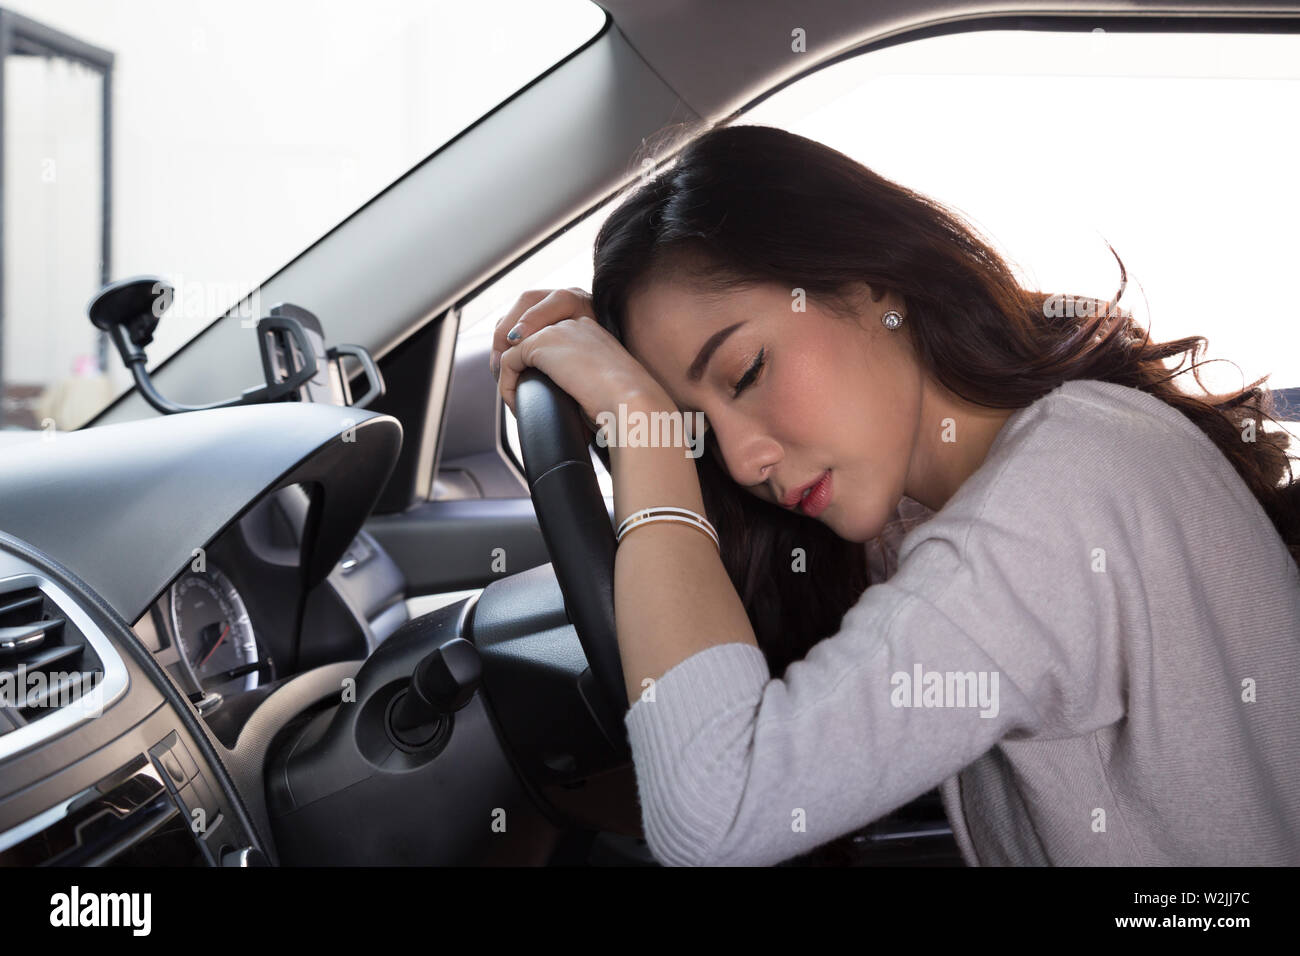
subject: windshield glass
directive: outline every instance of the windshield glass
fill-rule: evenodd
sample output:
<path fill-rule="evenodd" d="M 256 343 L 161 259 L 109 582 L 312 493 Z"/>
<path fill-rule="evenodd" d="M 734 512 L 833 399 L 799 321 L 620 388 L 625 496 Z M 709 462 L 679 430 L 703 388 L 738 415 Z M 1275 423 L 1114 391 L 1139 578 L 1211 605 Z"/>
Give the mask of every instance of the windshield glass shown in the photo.
<path fill-rule="evenodd" d="M 148 350 L 152 368 L 365 202 L 473 122 L 598 33 L 606 17 L 590 0 L 494 0 L 488 3 L 376 0 L 360 5 L 294 0 L 12 0 L 5 0 L 3 58 L 3 242 L 0 262 L 0 427 L 72 429 L 84 423 L 132 383 L 116 352 L 87 321 L 86 304 L 106 282 L 139 274 L 163 275 L 177 290 Z"/>

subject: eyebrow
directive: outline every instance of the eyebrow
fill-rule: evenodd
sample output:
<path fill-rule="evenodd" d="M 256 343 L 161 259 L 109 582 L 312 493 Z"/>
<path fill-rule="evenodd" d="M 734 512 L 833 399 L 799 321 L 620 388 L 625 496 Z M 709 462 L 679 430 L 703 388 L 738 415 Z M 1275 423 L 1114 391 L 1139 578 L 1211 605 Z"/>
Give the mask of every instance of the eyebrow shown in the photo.
<path fill-rule="evenodd" d="M 695 385 L 700 381 L 713 354 L 734 331 L 745 323 L 741 321 L 726 327 L 713 334 L 703 345 L 696 357 L 687 370 L 687 381 Z"/>

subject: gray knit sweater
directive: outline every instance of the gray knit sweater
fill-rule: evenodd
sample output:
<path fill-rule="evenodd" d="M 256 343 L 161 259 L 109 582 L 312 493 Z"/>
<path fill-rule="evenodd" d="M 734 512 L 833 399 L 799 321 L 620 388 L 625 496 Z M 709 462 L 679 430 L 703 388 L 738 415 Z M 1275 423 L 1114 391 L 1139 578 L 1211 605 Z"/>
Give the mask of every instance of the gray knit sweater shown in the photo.
<path fill-rule="evenodd" d="M 937 785 L 965 860 L 975 864 L 1300 864 L 1300 573 L 1266 514 L 1217 447 L 1176 409 L 1139 390 L 1097 381 L 1069 382 L 1008 418 L 983 463 L 941 510 L 906 533 L 893 577 L 868 587 L 833 634 L 773 680 L 762 652 L 748 643 L 717 644 L 675 665 L 626 714 L 648 846 L 662 864 L 772 865 L 864 826 Z"/>

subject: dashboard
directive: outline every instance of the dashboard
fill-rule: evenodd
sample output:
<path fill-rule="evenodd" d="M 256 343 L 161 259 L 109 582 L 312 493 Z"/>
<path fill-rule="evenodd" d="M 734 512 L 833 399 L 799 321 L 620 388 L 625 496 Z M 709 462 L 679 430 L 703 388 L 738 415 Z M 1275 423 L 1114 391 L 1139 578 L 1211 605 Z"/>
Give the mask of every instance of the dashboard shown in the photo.
<path fill-rule="evenodd" d="M 205 548 L 196 549 L 191 561 L 133 625 L 133 631 L 222 742 L 233 748 L 246 718 L 263 698 L 294 675 L 333 662 L 364 659 L 409 617 L 405 603 L 406 580 L 394 562 L 372 536 L 360 530 L 329 575 L 313 589 L 304 588 L 302 558 L 313 491 L 296 483 L 263 499 Z"/>
<path fill-rule="evenodd" d="M 582 675 L 590 672 L 552 570 L 544 564 L 493 582 L 483 593 L 407 620 L 404 575 L 363 525 L 380 498 L 401 450 L 401 424 L 389 415 L 290 402 L 184 413 L 5 444 L 0 480 L 0 630 L 0 671 L 65 670 L 82 696 L 49 693 L 11 708 L 0 699 L 0 865 L 408 865 L 433 861 L 530 866 L 551 857 L 570 813 L 586 819 L 602 804 L 600 787 L 562 789 L 618 757 L 593 718 Z M 396 714 L 417 676 L 436 719 L 396 729 Z M 619 806 L 634 807 L 630 773 L 617 788 Z M 482 821 L 508 813 L 511 839 Z M 520 770 L 524 758 L 547 795 Z M 539 694 L 547 699 L 546 720 L 537 720 Z M 520 741 L 507 750 L 505 727 Z"/>
<path fill-rule="evenodd" d="M 173 676 L 207 695 L 229 695 L 255 689 L 262 673 L 274 678 L 274 661 L 259 645 L 248 607 L 238 589 L 218 566 L 205 561 L 179 578 L 169 589 L 166 601 L 160 601 L 153 612 L 167 637 L 170 653 L 166 665 Z"/>
<path fill-rule="evenodd" d="M 199 701 L 218 700 L 256 689 L 261 681 L 275 679 L 276 663 L 257 632 L 267 633 L 260 619 L 257 625 L 241 591 L 217 562 L 197 559 L 195 565 L 178 578 L 133 629 L 173 680 Z"/>
<path fill-rule="evenodd" d="M 0 672 L 46 677 L 47 693 L 0 704 L 0 865 L 143 864 L 249 865 L 254 860 L 278 861 L 267 820 L 261 762 L 288 711 L 257 706 L 297 676 L 351 672 L 406 619 L 403 576 L 361 525 L 378 499 L 401 447 L 401 425 L 389 416 L 298 402 L 188 413 L 6 443 L 0 478 L 0 625 L 12 639 L 0 655 Z M 254 716 L 261 722 L 252 741 L 240 735 Z"/>

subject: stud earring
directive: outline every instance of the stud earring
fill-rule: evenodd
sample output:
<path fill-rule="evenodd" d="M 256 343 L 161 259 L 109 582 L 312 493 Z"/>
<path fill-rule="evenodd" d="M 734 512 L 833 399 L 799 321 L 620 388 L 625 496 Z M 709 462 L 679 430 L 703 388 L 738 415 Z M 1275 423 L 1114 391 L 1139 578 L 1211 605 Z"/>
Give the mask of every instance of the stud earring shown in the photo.
<path fill-rule="evenodd" d="M 903 320 L 903 316 L 898 312 L 894 310 L 890 310 L 882 315 L 881 321 L 889 330 L 896 330 L 901 324 Z"/>

